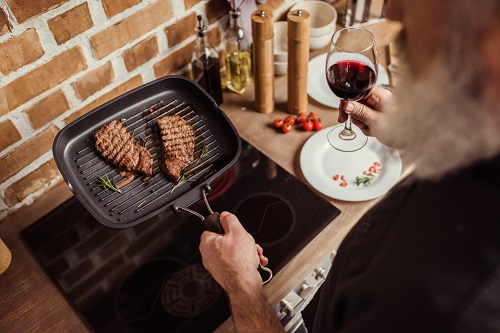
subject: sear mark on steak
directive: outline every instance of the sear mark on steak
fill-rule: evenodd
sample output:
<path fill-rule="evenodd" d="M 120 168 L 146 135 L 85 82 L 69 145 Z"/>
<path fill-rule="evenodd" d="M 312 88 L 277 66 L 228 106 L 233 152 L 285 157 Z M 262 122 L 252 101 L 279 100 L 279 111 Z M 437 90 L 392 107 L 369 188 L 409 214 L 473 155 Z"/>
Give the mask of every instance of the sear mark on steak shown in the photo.
<path fill-rule="evenodd" d="M 178 115 L 174 115 L 172 116 L 166 116 L 158 119 L 158 125 L 160 130 L 162 150 L 162 156 L 161 169 L 164 174 L 171 179 L 176 182 L 180 179 L 182 170 L 190 163 L 193 161 L 193 157 L 195 142 L 195 132 L 191 125 L 190 125 Z"/>
<path fill-rule="evenodd" d="M 110 161 L 121 171 L 141 173 L 148 177 L 152 175 L 152 158 L 150 153 L 143 147 L 136 142 L 128 132 L 121 122 L 115 120 L 105 125 L 94 134 L 95 146 L 101 155 Z"/>

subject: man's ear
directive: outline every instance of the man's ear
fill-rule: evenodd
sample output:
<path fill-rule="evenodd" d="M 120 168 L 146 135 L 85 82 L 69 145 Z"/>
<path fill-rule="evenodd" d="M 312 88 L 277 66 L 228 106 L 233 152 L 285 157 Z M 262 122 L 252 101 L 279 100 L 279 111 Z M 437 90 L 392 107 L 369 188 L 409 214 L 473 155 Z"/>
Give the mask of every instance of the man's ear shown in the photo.
<path fill-rule="evenodd" d="M 497 97 L 500 96 L 500 22 L 497 21 L 491 26 L 487 29 L 484 37 L 482 40 L 482 53 L 483 59 L 485 66 L 485 72 L 487 83 L 485 84 L 494 90 L 489 93 L 494 93 Z"/>

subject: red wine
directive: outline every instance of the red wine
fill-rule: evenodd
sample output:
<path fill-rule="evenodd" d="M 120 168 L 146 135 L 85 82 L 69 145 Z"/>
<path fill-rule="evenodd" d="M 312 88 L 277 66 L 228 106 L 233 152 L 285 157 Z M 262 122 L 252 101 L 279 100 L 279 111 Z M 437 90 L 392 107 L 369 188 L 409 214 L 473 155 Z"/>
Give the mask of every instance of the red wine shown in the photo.
<path fill-rule="evenodd" d="M 356 101 L 363 98 L 370 92 L 374 85 L 377 77 L 375 71 L 367 65 L 357 61 L 339 61 L 327 69 L 327 81 L 330 88 L 334 94 L 340 98 L 347 100 Z"/>
<path fill-rule="evenodd" d="M 202 55 L 199 61 L 195 61 L 192 68 L 194 79 L 194 81 L 200 85 L 206 92 L 210 94 L 217 104 L 219 105 L 223 102 L 223 98 L 220 75 L 220 69 L 219 62 L 217 58 L 209 57 Z"/>

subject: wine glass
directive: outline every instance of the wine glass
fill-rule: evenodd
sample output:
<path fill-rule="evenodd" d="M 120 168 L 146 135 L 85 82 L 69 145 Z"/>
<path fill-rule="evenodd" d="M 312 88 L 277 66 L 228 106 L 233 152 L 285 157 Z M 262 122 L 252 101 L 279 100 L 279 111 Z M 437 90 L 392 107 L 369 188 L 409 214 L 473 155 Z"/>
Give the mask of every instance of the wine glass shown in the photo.
<path fill-rule="evenodd" d="M 347 28 L 336 31 L 333 35 L 330 44 L 326 60 L 326 76 L 328 84 L 333 93 L 341 99 L 348 101 L 357 101 L 368 95 L 375 84 L 378 76 L 378 63 L 376 46 L 374 36 L 368 31 L 362 28 Z M 366 135 L 355 125 L 351 123 L 351 117 L 349 114 L 347 121 L 332 128 L 327 135 L 328 140 L 335 149 L 346 152 L 350 152 L 358 150 L 365 146 L 368 139 Z"/>

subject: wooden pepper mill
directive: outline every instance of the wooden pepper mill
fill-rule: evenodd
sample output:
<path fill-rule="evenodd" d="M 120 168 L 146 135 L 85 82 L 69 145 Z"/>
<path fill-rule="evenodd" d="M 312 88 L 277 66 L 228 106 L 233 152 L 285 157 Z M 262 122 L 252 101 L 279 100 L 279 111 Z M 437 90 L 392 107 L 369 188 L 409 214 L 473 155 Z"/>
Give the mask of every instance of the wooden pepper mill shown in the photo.
<path fill-rule="evenodd" d="M 263 113 L 270 113 L 274 111 L 274 89 L 273 38 L 274 34 L 273 29 L 273 16 L 270 11 L 262 10 L 257 10 L 251 14 L 252 27 L 253 49 L 253 70 L 255 93 L 255 105 L 258 112 Z"/>
<path fill-rule="evenodd" d="M 11 253 L 10 251 L 2 240 L 0 238 L 0 274 L 1 274 L 6 271 L 10 264 L 11 260 Z"/>
<path fill-rule="evenodd" d="M 288 30 L 288 88 L 287 111 L 292 114 L 306 113 L 308 105 L 307 84 L 309 53 L 310 16 L 306 10 L 292 10 L 287 14 Z"/>

